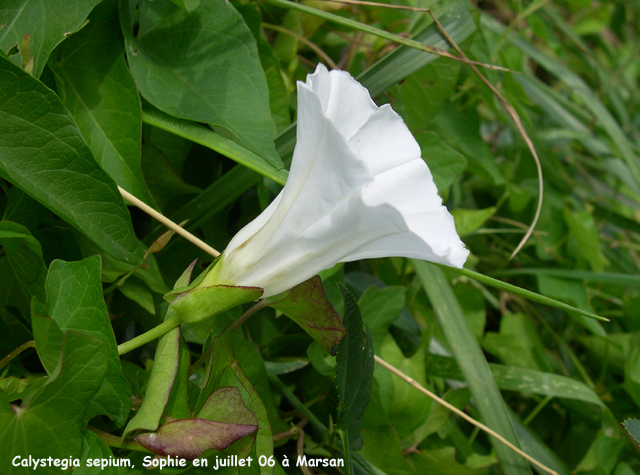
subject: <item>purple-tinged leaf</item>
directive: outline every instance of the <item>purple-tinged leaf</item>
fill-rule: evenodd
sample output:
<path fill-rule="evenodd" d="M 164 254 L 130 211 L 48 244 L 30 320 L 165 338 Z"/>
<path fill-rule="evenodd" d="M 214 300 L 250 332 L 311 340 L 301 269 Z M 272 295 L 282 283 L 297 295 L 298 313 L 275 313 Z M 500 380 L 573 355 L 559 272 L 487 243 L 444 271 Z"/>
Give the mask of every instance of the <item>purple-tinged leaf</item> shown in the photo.
<path fill-rule="evenodd" d="M 328 352 L 332 352 L 345 335 L 346 331 L 341 318 L 327 299 L 319 276 L 315 276 L 310 279 L 292 288 L 284 299 L 275 302 L 272 306 L 296 322 Z"/>
<path fill-rule="evenodd" d="M 217 389 L 211 394 L 201 410 L 197 417 L 213 421 L 236 424 L 255 425 L 257 426 L 258 422 L 256 417 L 247 407 L 243 401 L 240 392 L 236 387 L 231 386 L 229 387 L 221 387 Z"/>
<path fill-rule="evenodd" d="M 258 426 L 254 424 L 233 424 L 211 421 L 199 418 L 175 420 L 161 426 L 156 433 L 141 434 L 134 439 L 147 449 L 156 454 L 174 456 L 190 460 L 197 458 L 204 452 L 211 449 L 222 450 L 228 447 L 239 439 L 257 430 Z"/>

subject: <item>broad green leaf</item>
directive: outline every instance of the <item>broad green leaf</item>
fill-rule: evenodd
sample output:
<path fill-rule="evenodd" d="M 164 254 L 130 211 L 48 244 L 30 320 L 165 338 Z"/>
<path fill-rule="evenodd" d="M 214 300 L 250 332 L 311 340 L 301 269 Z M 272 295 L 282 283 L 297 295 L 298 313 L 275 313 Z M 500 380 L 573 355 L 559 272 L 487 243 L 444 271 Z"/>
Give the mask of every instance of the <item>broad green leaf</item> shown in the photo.
<path fill-rule="evenodd" d="M 496 207 L 492 207 L 484 209 L 457 209 L 450 211 L 454 218 L 457 232 L 461 236 L 467 235 L 480 228 L 490 217 L 494 215 L 496 211 Z"/>
<path fill-rule="evenodd" d="M 176 376 L 179 364 L 180 328 L 174 328 L 159 340 L 154 359 L 153 366 L 142 405 L 135 416 L 128 423 L 123 434 L 123 439 L 132 432 L 140 430 L 147 431 L 155 431 L 158 427 L 166 405 L 167 405 Z"/>
<path fill-rule="evenodd" d="M 53 92 L 5 59 L 0 57 L 0 121 L 3 125 L 0 135 L 0 175 L 17 186 L 78 229 L 116 259 L 138 264 L 143 256 L 137 245 L 129 214 L 115 184 L 97 164 L 83 140 L 71 116 Z"/>
<path fill-rule="evenodd" d="M 202 0 L 198 8 L 191 12 L 186 12 L 167 0 L 147 1 L 129 0 L 121 5 L 121 21 L 125 39 L 128 62 L 140 93 L 152 104 L 172 116 L 204 123 L 223 129 L 236 140 L 275 167 L 280 168 L 282 164 L 273 144 L 272 137 L 273 129 L 270 114 L 267 82 L 259 60 L 254 38 L 240 15 L 231 4 L 222 0 Z M 139 14 L 139 28 L 134 28 L 134 23 Z"/>
<path fill-rule="evenodd" d="M 271 304 L 273 308 L 280 311 L 300 325 L 305 331 L 319 343 L 324 350 L 331 353 L 347 333 L 340 317 L 327 299 L 319 276 L 315 276 L 310 279 L 296 286 L 287 293 L 286 297 Z"/>
<path fill-rule="evenodd" d="M 49 56 L 55 47 L 69 36 L 82 27 L 92 9 L 98 4 L 101 0 L 77 0 L 71 3 L 60 0 L 37 1 L 33 0 L 5 0 L 0 9 L 0 50 L 6 55 L 14 47 L 21 48 L 21 44 L 25 35 L 30 35 L 29 54 L 33 59 L 33 74 L 36 78 L 40 76 Z M 11 57 L 12 62 L 18 66 L 22 64 L 21 54 L 16 54 Z"/>
<path fill-rule="evenodd" d="M 429 167 L 434 179 L 434 181 L 440 193 L 453 184 L 458 177 L 462 175 L 467 166 L 467 159 L 461 154 L 445 143 L 436 133 L 429 131 L 425 131 L 415 135 L 416 139 L 420 145 L 422 156 Z"/>
<path fill-rule="evenodd" d="M 267 409 L 236 359 L 233 351 L 231 325 L 228 325 L 222 333 L 214 338 L 212 343 L 213 347 L 207 366 L 205 383 L 200 393 L 196 407 L 196 413 L 204 407 L 210 395 L 219 387 L 234 385 L 243 393 L 243 401 L 257 418 L 259 427 L 256 436 L 256 441 L 252 453 L 269 456 L 273 454 L 273 439 Z M 267 466 L 260 467 L 260 475 L 272 475 L 273 469 Z"/>
<path fill-rule="evenodd" d="M 401 99 L 406 111 L 407 123 L 412 132 L 416 133 L 424 131 L 432 120 L 439 112 L 444 103 L 447 102 L 457 81 L 461 63 L 443 58 L 422 68 L 406 78 L 402 86 Z"/>
<path fill-rule="evenodd" d="M 277 168 L 263 160 L 260 156 L 237 143 L 197 123 L 172 117 L 151 106 L 145 105 L 143 112 L 143 119 L 146 123 L 212 149 L 219 153 L 260 174 L 273 180 L 277 183 L 284 185 L 288 175 L 287 170 Z M 243 170 L 244 174 L 248 174 L 249 170 Z M 195 200 L 203 200 L 200 196 Z"/>
<path fill-rule="evenodd" d="M 505 179 L 497 165 L 489 146 L 482 138 L 480 134 L 480 120 L 475 109 L 460 111 L 452 104 L 445 104 L 438 115 L 432 121 L 440 137 L 446 141 L 450 146 L 464 155 L 468 160 L 468 170 L 488 182 L 498 186 L 505 184 Z"/>
<path fill-rule="evenodd" d="M 370 429 L 363 429 L 362 433 L 364 441 L 363 449 L 358 452 L 362 456 L 369 462 L 388 475 L 413 475 L 413 472 L 402 455 L 402 446 L 397 434 L 391 426 L 383 426 Z"/>
<path fill-rule="evenodd" d="M 338 391 L 340 426 L 344 432 L 342 436 L 344 449 L 347 457 L 346 467 L 351 470 L 351 447 L 359 435 L 363 416 L 369 402 L 373 377 L 374 355 L 373 344 L 371 334 L 363 324 L 361 315 L 355 299 L 346 287 L 340 286 L 345 305 L 345 315 L 344 322 L 347 333 L 338 346 L 337 351 L 335 384 Z"/>
<path fill-rule="evenodd" d="M 102 384 L 108 365 L 108 357 L 106 345 L 98 339 L 70 331 L 64 337 L 60 363 L 45 386 L 23 407 L 11 406 L 4 400 L 4 396 L 0 394 L 0 445 L 4 448 L 0 453 L 0 465 L 6 475 L 21 474 L 25 473 L 24 467 L 13 467 L 12 460 L 15 456 L 39 458 L 80 458 L 83 451 L 83 436 L 89 418 L 88 409 L 92 400 Z M 60 474 L 60 467 L 51 466 L 37 469 L 39 474 Z"/>
<path fill-rule="evenodd" d="M 590 264 L 593 270 L 597 272 L 602 272 L 607 262 L 600 249 L 598 234 L 593 217 L 589 211 L 573 212 L 565 208 L 563 215 L 568 226 L 572 236 L 578 244 L 582 255 Z"/>
<path fill-rule="evenodd" d="M 449 282 L 441 269 L 422 261 L 410 260 L 413 265 L 428 296 L 440 324 L 443 329 L 450 347 L 468 383 L 477 407 L 484 423 L 515 445 L 518 443 L 507 409 L 483 353 L 470 329 Z M 498 441 L 492 440 L 492 444 L 501 463 L 503 472 L 507 475 L 531 474 L 531 470 L 525 460 Z"/>
<path fill-rule="evenodd" d="M 54 320 L 49 317 L 47 307 L 38 300 L 34 298 L 31 303 L 31 319 L 34 339 L 36 343 L 36 349 L 41 362 L 46 371 L 49 375 L 53 375 L 59 363 L 64 335 L 59 326 Z"/>
<path fill-rule="evenodd" d="M 96 434 L 90 431 L 86 431 L 83 440 L 83 450 L 79 468 L 74 468 L 73 473 L 76 475 L 119 475 L 119 468 L 109 466 L 105 466 L 104 471 L 101 465 L 95 466 L 93 462 L 96 459 L 104 459 L 109 460 L 113 455 L 112 451 L 104 442 L 100 440 Z M 91 466 L 87 466 L 89 461 L 92 461 Z"/>
<path fill-rule="evenodd" d="M 129 299 L 139 305 L 152 315 L 156 314 L 153 298 L 153 294 L 151 292 L 143 283 L 136 279 L 128 278 L 123 284 L 118 286 L 118 290 Z"/>
<path fill-rule="evenodd" d="M 8 262 L 20 287 L 21 293 L 26 302 L 30 301 L 33 296 L 43 301 L 45 297 L 44 286 L 46 274 L 46 266 L 42 258 L 42 249 L 40 243 L 31 234 L 26 227 L 10 221 L 0 221 L 0 245 L 7 257 Z"/>
<path fill-rule="evenodd" d="M 165 205 L 173 199 L 173 198 L 187 194 L 198 194 L 201 190 L 197 187 L 186 184 L 173 167 L 167 156 L 155 147 L 144 145 L 142 148 L 142 168 L 145 178 L 148 187 L 160 209 L 164 209 Z"/>
<path fill-rule="evenodd" d="M 72 114 L 85 141 L 99 164 L 117 184 L 151 206 L 155 205 L 143 178 L 141 167 L 141 106 L 135 83 L 124 62 L 124 44 L 118 21 L 118 1 L 108 0 L 99 4 L 89 17 L 87 26 L 71 37 L 56 49 L 49 64 L 55 74 L 58 91 L 63 102 Z"/>
<path fill-rule="evenodd" d="M 2 220 L 11 221 L 23 225 L 32 233 L 37 231 L 40 221 L 46 213 L 46 209 L 35 200 L 25 193 L 18 187 L 12 187 L 8 194 L 6 206 Z"/>
<path fill-rule="evenodd" d="M 451 447 L 444 447 L 444 448 L 432 450 L 421 450 L 415 453 L 410 454 L 407 458 L 408 463 L 413 467 L 416 473 L 426 474 L 457 475 L 485 475 L 489 473 L 489 467 L 472 468 L 459 464 L 455 458 L 455 448 Z"/>
<path fill-rule="evenodd" d="M 104 342 L 108 348 L 109 362 L 103 384 L 88 407 L 88 416 L 92 417 L 103 414 L 108 416 L 121 426 L 126 422 L 131 402 L 129 385 L 123 375 L 114 334 L 103 297 L 100 275 L 101 262 L 99 256 L 94 256 L 81 261 L 68 263 L 58 260 L 52 262 L 46 280 L 47 302 L 46 306 L 48 316 L 57 323 L 61 331 L 65 333 L 72 330 L 98 339 Z"/>
<path fill-rule="evenodd" d="M 405 305 L 405 289 L 400 286 L 394 286 L 381 289 L 371 286 L 363 293 L 358 302 L 358 306 L 364 323 L 368 328 L 371 334 L 373 344 L 375 350 L 380 350 L 383 342 L 384 338 L 388 336 L 389 328 L 394 321 L 398 318 Z"/>

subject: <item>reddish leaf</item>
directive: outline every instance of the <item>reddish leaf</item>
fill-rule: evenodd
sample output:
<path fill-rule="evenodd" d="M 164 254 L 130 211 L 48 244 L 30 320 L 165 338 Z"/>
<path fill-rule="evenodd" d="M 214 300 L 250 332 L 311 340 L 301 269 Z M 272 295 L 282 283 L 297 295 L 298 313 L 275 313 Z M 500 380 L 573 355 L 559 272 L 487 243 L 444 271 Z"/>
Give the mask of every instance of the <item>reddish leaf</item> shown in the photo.
<path fill-rule="evenodd" d="M 332 352 L 345 335 L 346 331 L 341 318 L 326 298 L 320 277 L 316 275 L 310 279 L 294 287 L 285 298 L 272 304 L 274 308 L 280 311 L 297 323 L 327 351 Z"/>
<path fill-rule="evenodd" d="M 233 424 L 211 421 L 199 418 L 174 420 L 161 426 L 156 433 L 147 433 L 134 437 L 138 443 L 155 454 L 172 456 L 190 460 L 197 458 L 206 451 L 211 449 L 222 450 L 228 447 L 239 439 L 257 430 L 258 426 L 254 424 Z"/>

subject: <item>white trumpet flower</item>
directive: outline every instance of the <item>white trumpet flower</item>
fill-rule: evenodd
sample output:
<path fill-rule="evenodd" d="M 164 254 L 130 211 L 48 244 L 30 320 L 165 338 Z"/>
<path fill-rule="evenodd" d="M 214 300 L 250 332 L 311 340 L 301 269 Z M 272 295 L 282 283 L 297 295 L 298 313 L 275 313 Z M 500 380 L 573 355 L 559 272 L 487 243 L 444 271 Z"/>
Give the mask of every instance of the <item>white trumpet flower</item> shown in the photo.
<path fill-rule="evenodd" d="M 456 232 L 453 218 L 442 204 L 429 169 L 421 157 L 420 147 L 399 115 L 388 105 L 377 108 L 366 89 L 344 71 L 329 71 L 320 64 L 314 73 L 308 76 L 306 83 L 298 82 L 298 109 L 297 142 L 286 186 L 267 208 L 233 237 L 217 265 L 203 281 L 203 286 L 218 283 L 264 288 L 263 297 L 269 297 L 289 289 L 337 263 L 363 259 L 397 256 L 416 258 L 461 268 L 469 254 Z"/>

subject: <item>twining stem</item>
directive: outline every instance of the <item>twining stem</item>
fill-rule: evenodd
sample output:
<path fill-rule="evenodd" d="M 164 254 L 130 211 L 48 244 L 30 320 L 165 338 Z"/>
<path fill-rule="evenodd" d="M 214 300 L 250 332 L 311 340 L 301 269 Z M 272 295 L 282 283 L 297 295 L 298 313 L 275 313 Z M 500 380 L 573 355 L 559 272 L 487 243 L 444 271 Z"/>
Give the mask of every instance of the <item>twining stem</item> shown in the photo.
<path fill-rule="evenodd" d="M 22 344 L 10 353 L 0 361 L 0 369 L 1 369 L 17 356 L 25 350 L 29 348 L 36 348 L 35 340 L 31 340 Z"/>
<path fill-rule="evenodd" d="M 146 332 L 118 346 L 118 354 L 121 355 L 125 354 L 137 348 L 162 336 L 182 323 L 182 319 L 176 314 L 175 314 L 157 326 Z"/>
<path fill-rule="evenodd" d="M 456 414 L 475 426 L 481 429 L 495 438 L 520 455 L 531 463 L 543 470 L 552 475 L 559 475 L 555 471 L 547 467 L 511 443 L 503 437 L 491 429 L 473 418 L 422 386 L 417 382 L 377 356 L 374 356 L 375 362 L 392 373 L 399 377 L 408 384 L 426 395 L 438 403 Z"/>
<path fill-rule="evenodd" d="M 512 444 L 490 428 L 482 424 L 431 392 L 409 377 L 377 356 L 374 356 L 376 363 L 394 374 L 410 385 L 422 392 L 443 406 L 489 434 L 533 464 L 552 475 L 559 475 L 554 471 L 548 468 Z M 161 336 L 181 323 L 180 319 L 175 315 L 151 330 L 119 346 L 117 351 L 121 355 Z M 158 216 L 163 219 L 156 218 L 172 229 L 177 228 L 181 230 L 180 235 L 187 234 L 191 236 L 188 240 L 217 258 L 219 253 L 197 238 L 139 200 L 120 188 L 122 196 L 146 212 L 153 211 L 152 217 Z M 297 409 L 304 413 L 313 427 L 323 432 L 328 429 L 290 392 L 276 376 L 270 378 L 279 388 L 287 400 Z M 252 307 L 238 319 L 236 328 L 258 310 L 270 304 L 261 302 Z M 128 198 L 132 197 L 135 201 Z M 200 359 L 204 360 L 203 355 Z"/>

